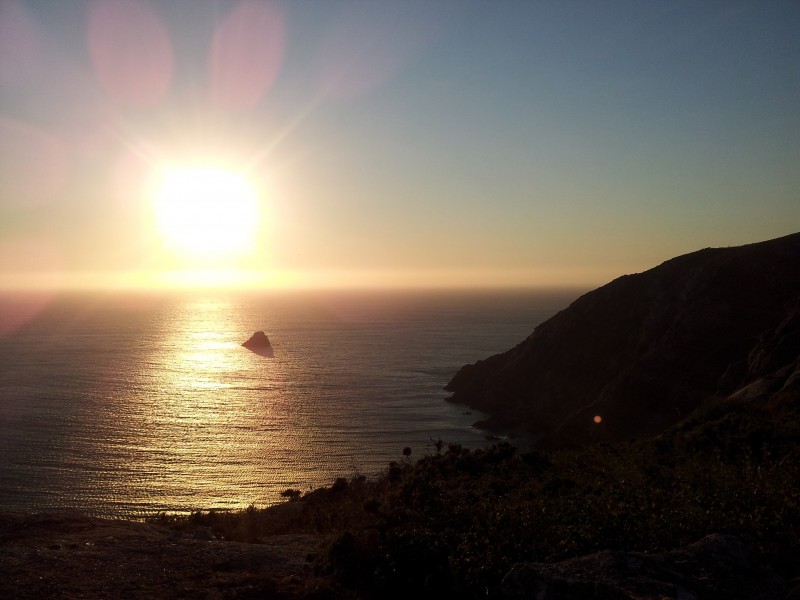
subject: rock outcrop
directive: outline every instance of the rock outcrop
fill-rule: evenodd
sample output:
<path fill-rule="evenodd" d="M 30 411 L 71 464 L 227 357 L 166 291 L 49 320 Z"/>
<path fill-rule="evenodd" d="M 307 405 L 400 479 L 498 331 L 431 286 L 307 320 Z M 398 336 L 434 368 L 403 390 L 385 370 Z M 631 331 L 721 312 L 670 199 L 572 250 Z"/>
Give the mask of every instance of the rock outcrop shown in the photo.
<path fill-rule="evenodd" d="M 622 277 L 583 296 L 540 326 L 516 348 L 462 368 L 445 388 L 454 393 L 450 399 L 482 410 L 492 415 L 482 426 L 500 428 L 522 423 L 532 431 L 544 434 L 543 443 L 574 444 L 654 434 L 677 422 L 710 396 L 769 394 L 800 387 L 800 233 L 765 242 L 738 247 L 707 249 L 674 258 L 646 272 Z"/>
<path fill-rule="evenodd" d="M 515 565 L 503 580 L 503 597 L 511 599 L 534 598 L 542 600 L 582 600 L 586 598 L 601 598 L 605 600 L 680 598 L 696 600 L 723 598 L 731 600 L 771 600 L 785 597 L 789 585 L 749 546 L 734 536 L 712 534 L 689 546 L 674 551 L 657 554 L 629 553 L 606 551 L 553 564 L 527 563 Z"/>
<path fill-rule="evenodd" d="M 272 355 L 272 346 L 270 341 L 264 331 L 257 331 L 247 340 L 242 345 L 242 346 L 256 353 L 268 355 Z"/>

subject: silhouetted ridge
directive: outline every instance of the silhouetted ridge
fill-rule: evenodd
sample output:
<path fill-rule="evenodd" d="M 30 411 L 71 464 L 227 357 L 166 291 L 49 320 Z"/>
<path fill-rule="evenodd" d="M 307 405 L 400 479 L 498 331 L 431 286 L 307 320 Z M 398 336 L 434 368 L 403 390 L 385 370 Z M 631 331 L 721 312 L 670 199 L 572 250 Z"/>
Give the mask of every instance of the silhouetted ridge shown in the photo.
<path fill-rule="evenodd" d="M 579 443 L 596 440 L 609 440 L 655 433 L 680 420 L 708 397 L 744 394 L 743 388 L 757 384 L 749 393 L 767 395 L 800 382 L 800 233 L 765 242 L 738 247 L 706 249 L 675 258 L 641 274 L 623 276 L 577 299 L 573 304 L 536 328 L 526 340 L 509 351 L 461 368 L 445 388 L 454 393 L 450 400 L 484 410 L 492 415 L 485 427 L 503 427 L 521 423 L 552 441 Z"/>

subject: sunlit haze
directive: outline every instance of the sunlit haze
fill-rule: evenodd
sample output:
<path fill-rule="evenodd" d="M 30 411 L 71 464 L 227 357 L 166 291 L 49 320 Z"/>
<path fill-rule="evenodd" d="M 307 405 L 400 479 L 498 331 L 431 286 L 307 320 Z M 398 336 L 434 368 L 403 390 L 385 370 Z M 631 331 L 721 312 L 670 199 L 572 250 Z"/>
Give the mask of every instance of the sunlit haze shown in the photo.
<path fill-rule="evenodd" d="M 110 0 L 59 2 L 4 0 L 0 5 L 0 288 L 187 287 L 303 288 L 312 287 L 589 287 L 699 248 L 742 244 L 782 236 L 800 229 L 800 5 L 796 2 L 644 2 L 334 1 Z"/>

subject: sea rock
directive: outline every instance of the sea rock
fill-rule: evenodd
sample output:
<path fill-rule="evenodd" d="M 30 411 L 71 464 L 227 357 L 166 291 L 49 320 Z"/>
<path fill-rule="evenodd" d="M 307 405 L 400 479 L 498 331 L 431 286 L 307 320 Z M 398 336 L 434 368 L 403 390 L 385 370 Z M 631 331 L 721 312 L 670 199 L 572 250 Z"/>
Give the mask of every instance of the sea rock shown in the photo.
<path fill-rule="evenodd" d="M 242 346 L 252 351 L 260 353 L 271 352 L 272 348 L 271 343 L 264 331 L 257 331 L 247 340 L 242 345 Z"/>
<path fill-rule="evenodd" d="M 800 355 L 800 233 L 773 240 L 739 247 L 708 249 L 677 257 L 641 274 L 624 276 L 575 300 L 570 306 L 536 328 L 529 337 L 513 349 L 461 368 L 445 388 L 453 393 L 451 400 L 487 412 L 491 418 L 481 424 L 488 428 L 520 424 L 542 435 L 540 445 L 573 445 L 656 434 L 683 418 L 710 396 L 726 397 L 756 381 L 769 378 L 745 394 L 773 393 L 784 368 Z"/>
<path fill-rule="evenodd" d="M 590 555 L 552 564 L 526 563 L 515 565 L 504 578 L 502 584 L 503 597 L 511 599 L 534 598 L 540 600 L 582 600 L 590 598 L 608 600 L 653 600 L 667 598 L 694 600 L 725 598 L 729 600 L 763 600 L 781 598 L 788 592 L 788 584 L 748 545 L 734 536 L 712 534 L 689 546 L 673 551 L 655 554 L 629 553 L 608 550 Z"/>

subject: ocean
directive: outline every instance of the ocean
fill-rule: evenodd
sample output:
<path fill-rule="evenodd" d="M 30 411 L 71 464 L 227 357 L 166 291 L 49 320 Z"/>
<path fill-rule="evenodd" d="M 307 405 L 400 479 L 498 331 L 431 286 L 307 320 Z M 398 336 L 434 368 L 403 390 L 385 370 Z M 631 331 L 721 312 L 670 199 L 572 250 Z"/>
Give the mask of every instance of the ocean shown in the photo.
<path fill-rule="evenodd" d="M 486 433 L 471 426 L 482 414 L 446 402 L 443 387 L 461 366 L 512 347 L 529 335 L 535 326 L 568 305 L 579 292 L 328 292 L 248 293 L 122 293 L 0 297 L 0 511 L 79 511 L 96 516 L 138 518 L 158 513 L 265 506 L 281 501 L 280 492 L 290 487 L 306 491 L 358 473 L 373 477 L 411 446 L 413 459 L 433 451 L 436 439 L 473 448 L 487 445 Z M 240 346 L 255 330 L 266 330 L 275 354 L 267 358 Z M 524 436 L 511 441 L 525 445 Z"/>

